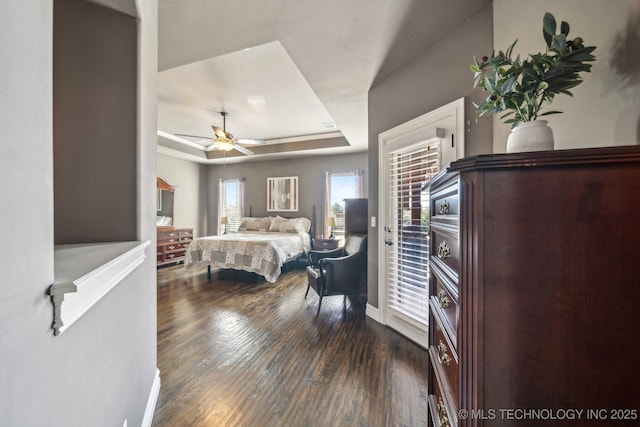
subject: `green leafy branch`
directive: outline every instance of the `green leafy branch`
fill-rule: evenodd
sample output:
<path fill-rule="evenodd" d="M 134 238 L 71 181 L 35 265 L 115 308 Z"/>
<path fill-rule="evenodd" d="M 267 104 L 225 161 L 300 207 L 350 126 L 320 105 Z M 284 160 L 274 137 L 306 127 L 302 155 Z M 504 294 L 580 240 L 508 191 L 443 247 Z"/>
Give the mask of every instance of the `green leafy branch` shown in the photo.
<path fill-rule="evenodd" d="M 580 73 L 589 72 L 592 65 L 587 62 L 595 61 L 595 56 L 591 54 L 597 47 L 585 47 L 581 37 L 568 40 L 569 24 L 562 20 L 560 27 L 560 33 L 556 35 L 557 25 L 554 16 L 550 13 L 545 13 L 543 20 L 543 34 L 546 44 L 546 52 L 529 55 L 528 59 L 521 60 L 519 55 L 512 60 L 512 53 L 517 39 L 504 51 L 493 52 L 490 58 L 484 56 L 479 63 L 475 58 L 470 70 L 474 73 L 474 87 L 481 87 L 487 91 L 488 95 L 482 103 L 475 105 L 479 117 L 507 112 L 500 117 L 514 126 L 520 123 L 535 120 L 541 116 L 560 113 L 560 111 L 548 111 L 541 113 L 543 106 L 552 102 L 556 94 L 574 95 L 569 91 L 583 81 Z"/>

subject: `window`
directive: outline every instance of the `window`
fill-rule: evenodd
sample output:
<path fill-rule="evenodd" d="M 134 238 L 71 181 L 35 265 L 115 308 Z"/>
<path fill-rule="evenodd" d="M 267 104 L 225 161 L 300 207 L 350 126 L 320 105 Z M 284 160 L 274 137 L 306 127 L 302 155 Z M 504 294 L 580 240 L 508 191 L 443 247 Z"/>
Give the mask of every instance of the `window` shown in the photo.
<path fill-rule="evenodd" d="M 225 232 L 233 232 L 237 231 L 244 213 L 244 178 L 239 178 L 235 179 L 219 179 L 218 192 L 219 196 L 218 205 L 218 234 L 221 235 Z M 223 216 L 227 218 L 228 224 L 221 225 Z"/>
<path fill-rule="evenodd" d="M 323 221 L 324 227 L 324 232 L 326 236 L 333 235 L 336 239 L 340 239 L 344 238 L 344 214 L 345 206 L 344 199 L 364 197 L 364 184 L 363 179 L 364 171 L 360 169 L 351 172 L 333 173 L 326 172 L 325 187 L 325 205 Z M 328 219 L 334 216 L 336 226 L 328 227 Z"/>

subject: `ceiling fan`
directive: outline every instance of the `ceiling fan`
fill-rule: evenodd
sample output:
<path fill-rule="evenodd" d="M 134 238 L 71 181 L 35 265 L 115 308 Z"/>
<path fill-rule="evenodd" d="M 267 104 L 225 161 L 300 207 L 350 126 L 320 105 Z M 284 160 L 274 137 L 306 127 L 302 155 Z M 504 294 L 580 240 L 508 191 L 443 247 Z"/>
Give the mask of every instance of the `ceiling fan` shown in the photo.
<path fill-rule="evenodd" d="M 213 143 L 206 146 L 205 151 L 212 151 L 217 150 L 225 152 L 232 150 L 236 150 L 246 155 L 251 155 L 255 153 L 240 144 L 251 145 L 262 145 L 266 144 L 266 141 L 253 139 L 240 139 L 236 138 L 230 133 L 226 131 L 226 117 L 228 116 L 228 112 L 222 111 L 220 113 L 223 118 L 223 127 L 212 126 L 214 133 Z M 209 141 L 213 138 L 208 137 L 182 134 L 175 134 L 176 136 L 196 139 L 195 143 L 201 143 L 204 141 Z"/>

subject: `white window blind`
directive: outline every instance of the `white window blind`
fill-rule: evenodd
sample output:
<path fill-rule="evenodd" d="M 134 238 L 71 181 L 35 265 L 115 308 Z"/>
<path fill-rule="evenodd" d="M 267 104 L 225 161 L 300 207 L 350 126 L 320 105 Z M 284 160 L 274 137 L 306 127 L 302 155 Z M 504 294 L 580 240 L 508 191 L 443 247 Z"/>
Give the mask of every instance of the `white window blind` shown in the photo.
<path fill-rule="evenodd" d="M 389 188 L 390 202 L 389 222 L 390 228 L 387 233 L 392 243 L 388 248 L 386 259 L 387 289 L 387 307 L 398 317 L 410 319 L 426 326 L 428 320 L 428 273 L 429 239 L 428 230 L 429 208 L 428 192 L 422 190 L 423 186 L 439 172 L 441 164 L 440 140 L 436 138 L 388 154 L 388 163 L 390 170 Z"/>

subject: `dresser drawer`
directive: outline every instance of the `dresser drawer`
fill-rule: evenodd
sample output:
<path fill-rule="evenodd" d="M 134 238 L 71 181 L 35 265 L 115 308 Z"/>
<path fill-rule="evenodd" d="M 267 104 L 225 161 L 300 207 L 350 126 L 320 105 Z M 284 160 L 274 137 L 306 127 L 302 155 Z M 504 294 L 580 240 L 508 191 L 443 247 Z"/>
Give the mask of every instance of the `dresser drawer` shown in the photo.
<path fill-rule="evenodd" d="M 439 373 L 438 378 L 443 389 L 451 390 L 451 394 L 450 398 L 455 405 L 458 406 L 459 384 L 458 356 L 450 340 L 442 328 L 441 324 L 442 320 L 436 315 L 432 316 L 434 330 L 433 333 L 433 342 L 430 343 L 429 353 L 434 372 Z"/>
<path fill-rule="evenodd" d="M 338 240 L 334 239 L 320 239 L 317 238 L 313 239 L 313 249 L 318 250 L 330 250 L 337 249 L 338 247 Z"/>
<path fill-rule="evenodd" d="M 165 257 L 165 260 L 168 261 L 172 260 L 173 261 L 178 261 L 183 259 L 185 255 L 184 251 L 180 251 L 182 252 L 167 253 Z"/>
<path fill-rule="evenodd" d="M 431 221 L 438 222 L 442 221 L 448 223 L 457 224 L 459 220 L 459 198 L 457 185 L 435 195 L 431 195 L 431 208 L 432 210 Z"/>
<path fill-rule="evenodd" d="M 451 283 L 444 274 L 440 270 L 437 266 L 432 264 L 430 269 L 431 273 L 430 284 L 430 303 L 432 311 L 437 312 L 439 316 L 443 319 L 443 327 L 453 344 L 457 350 L 457 335 L 459 315 L 459 304 L 458 299 L 457 286 Z"/>
<path fill-rule="evenodd" d="M 157 232 L 157 264 L 162 265 L 180 262 L 180 261 L 184 260 L 186 250 L 189 246 L 193 239 L 193 228 L 158 227 Z"/>
<path fill-rule="evenodd" d="M 161 241 L 178 240 L 179 238 L 179 233 L 174 231 L 167 231 L 165 232 L 159 232 L 158 235 L 158 240 Z"/>
<path fill-rule="evenodd" d="M 429 410 L 434 427 L 457 427 L 457 406 L 451 402 L 449 395 L 444 390 L 441 383 L 439 382 L 436 374 L 434 375 L 433 394 L 429 395 Z"/>
<path fill-rule="evenodd" d="M 460 263 L 459 240 L 457 229 L 453 229 L 446 227 L 437 227 L 432 223 L 431 228 L 430 257 L 431 261 L 441 267 L 451 278 L 453 282 L 458 283 L 458 276 L 460 269 Z"/>
<path fill-rule="evenodd" d="M 460 210 L 459 195 L 459 180 L 457 175 L 449 177 L 446 181 L 434 187 L 429 189 L 430 205 L 430 220 L 435 222 L 458 223 Z"/>

